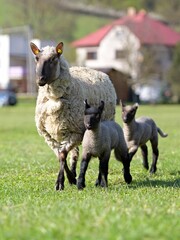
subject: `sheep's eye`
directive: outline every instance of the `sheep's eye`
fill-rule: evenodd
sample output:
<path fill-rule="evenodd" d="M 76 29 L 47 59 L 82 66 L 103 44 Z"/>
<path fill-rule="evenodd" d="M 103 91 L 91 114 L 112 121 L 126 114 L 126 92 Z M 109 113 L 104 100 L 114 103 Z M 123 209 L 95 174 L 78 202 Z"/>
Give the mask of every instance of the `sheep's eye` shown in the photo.
<path fill-rule="evenodd" d="M 56 61 L 56 57 L 52 57 L 51 59 L 50 57 L 50 63 L 52 63 Z"/>
<path fill-rule="evenodd" d="M 97 114 L 96 117 L 96 119 L 99 119 L 100 118 L 100 114 Z"/>
<path fill-rule="evenodd" d="M 37 56 L 35 58 L 37 62 L 39 59 L 39 57 Z"/>

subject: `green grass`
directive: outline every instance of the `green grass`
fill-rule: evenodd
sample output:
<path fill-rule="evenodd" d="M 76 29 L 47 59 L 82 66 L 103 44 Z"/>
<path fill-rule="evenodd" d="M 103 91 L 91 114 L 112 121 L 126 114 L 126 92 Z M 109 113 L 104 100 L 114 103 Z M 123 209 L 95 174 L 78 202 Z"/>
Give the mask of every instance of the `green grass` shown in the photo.
<path fill-rule="evenodd" d="M 24 102 L 15 107 L 0 108 L 0 239 L 25 240 L 29 239 L 38 240 L 56 239 L 69 240 L 79 240 L 83 239 L 90 240 L 124 240 L 139 239 L 148 240 L 152 239 L 165 240 L 174 240 L 179 239 L 180 213 L 179 183 L 180 163 L 180 130 L 179 126 L 180 116 L 180 105 L 139 106 L 138 115 L 147 115 L 153 117 L 161 128 L 170 135 L 165 139 L 160 138 L 159 148 L 160 154 L 157 173 L 152 177 L 142 168 L 140 151 L 135 155 L 131 167 L 133 182 L 129 185 L 125 185 L 121 172 L 122 165 L 114 159 L 113 153 L 111 157 L 109 175 L 109 186 L 108 190 L 94 187 L 94 183 L 98 172 L 98 161 L 94 158 L 90 163 L 86 178 L 86 188 L 82 191 L 78 191 L 75 186 L 69 186 L 67 179 L 65 182 L 65 190 L 61 192 L 54 191 L 55 182 L 59 168 L 59 165 L 53 153 L 45 143 L 43 139 L 37 134 L 34 122 L 34 111 L 35 105 L 34 101 Z M 121 124 L 120 111 L 120 107 L 117 107 L 117 121 Z M 78 167 L 79 171 L 79 160 Z"/>

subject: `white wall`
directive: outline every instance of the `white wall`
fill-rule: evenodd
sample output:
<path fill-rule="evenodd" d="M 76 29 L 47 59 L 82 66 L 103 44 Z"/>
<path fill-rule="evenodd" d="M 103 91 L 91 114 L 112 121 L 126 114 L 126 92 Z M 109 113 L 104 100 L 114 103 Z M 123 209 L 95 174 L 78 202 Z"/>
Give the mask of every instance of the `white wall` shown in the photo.
<path fill-rule="evenodd" d="M 114 68 L 125 73 L 129 73 L 132 77 L 136 77 L 137 75 L 139 64 L 137 64 L 137 62 L 139 51 L 140 45 L 139 41 L 135 36 L 135 35 L 131 33 L 127 27 L 123 26 L 115 26 L 105 37 L 101 42 L 99 47 L 78 48 L 76 52 L 77 54 L 77 64 L 80 65 L 84 65 L 88 67 L 95 68 Z M 130 53 L 128 59 L 126 58 L 127 59 L 120 58 L 122 59 L 116 59 L 115 54 L 117 49 L 118 50 L 122 50 L 127 48 Z M 89 51 L 97 51 L 97 59 L 95 60 L 87 60 L 86 58 L 88 50 Z"/>
<path fill-rule="evenodd" d="M 0 88 L 4 89 L 8 87 L 9 81 L 9 74 L 10 58 L 9 59 L 10 53 L 9 55 L 10 49 L 10 40 L 8 35 L 0 35 Z"/>

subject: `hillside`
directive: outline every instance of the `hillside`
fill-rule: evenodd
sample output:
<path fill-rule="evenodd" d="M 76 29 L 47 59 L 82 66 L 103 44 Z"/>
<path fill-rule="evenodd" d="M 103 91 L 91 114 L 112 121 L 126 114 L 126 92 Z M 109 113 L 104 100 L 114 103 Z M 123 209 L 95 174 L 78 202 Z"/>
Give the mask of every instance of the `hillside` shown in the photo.
<path fill-rule="evenodd" d="M 0 0 L 0 28 L 12 27 L 17 26 L 26 25 L 30 25 L 32 28 L 34 33 L 34 37 L 42 39 L 43 38 L 53 38 L 53 40 L 58 41 L 61 39 L 66 42 L 70 42 L 83 36 L 95 30 L 106 23 L 112 20 L 109 18 L 104 18 L 95 16 L 85 15 L 64 11 L 61 7 L 61 3 L 64 0 L 58 1 L 60 0 L 20 0 L 16 1 L 12 0 Z M 113 9 L 119 11 L 126 11 L 128 7 L 134 7 L 138 10 L 142 8 L 146 10 L 155 12 L 166 19 L 171 23 L 178 27 L 180 19 L 180 0 L 174 0 L 173 3 L 166 1 L 161 0 L 157 1 L 151 0 L 134 0 L 120 1 L 114 0 L 110 1 L 106 0 L 99 1 L 95 0 L 75 0 L 71 1 L 69 0 L 68 3 L 71 2 L 75 5 L 79 3 L 86 4 L 91 4 L 92 7 L 97 8 L 103 8 L 105 12 L 106 10 Z"/>

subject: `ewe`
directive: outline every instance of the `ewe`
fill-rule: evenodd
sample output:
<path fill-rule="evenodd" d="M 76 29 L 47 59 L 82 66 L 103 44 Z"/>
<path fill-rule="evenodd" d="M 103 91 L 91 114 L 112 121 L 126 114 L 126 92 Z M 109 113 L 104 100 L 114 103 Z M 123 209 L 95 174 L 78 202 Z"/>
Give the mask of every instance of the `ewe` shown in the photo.
<path fill-rule="evenodd" d="M 163 133 L 160 128 L 157 127 L 154 121 L 150 118 L 145 117 L 141 117 L 137 119 L 135 119 L 135 115 L 138 108 L 138 104 L 137 103 L 132 106 L 127 106 L 123 103 L 121 102 L 122 111 L 123 129 L 125 137 L 129 151 L 129 154 L 130 162 L 140 146 L 143 158 L 143 165 L 147 170 L 149 169 L 148 158 L 148 150 L 146 144 L 149 140 L 151 143 L 153 155 L 153 159 L 150 171 L 150 173 L 155 173 L 157 169 L 156 166 L 159 154 L 158 145 L 158 133 L 159 133 L 161 137 L 167 137 L 167 134 Z"/>
<path fill-rule="evenodd" d="M 101 117 L 104 107 L 104 103 L 105 102 L 101 101 L 101 105 L 97 108 L 96 107 L 92 107 L 88 104 L 86 99 L 85 103 L 84 122 L 86 129 L 83 139 L 82 144 L 83 149 L 82 152 L 82 159 L 81 163 L 80 174 L 78 178 L 77 185 L 78 189 L 83 189 L 85 186 L 85 174 L 91 157 L 98 157 L 100 161 L 99 164 L 99 173 L 98 178 L 96 182 L 96 186 L 100 185 L 100 186 L 104 187 L 108 187 L 108 167 L 109 159 L 111 154 L 111 150 L 114 149 L 114 153 L 117 160 L 122 162 L 124 167 L 123 169 L 124 174 L 124 178 L 127 183 L 130 183 L 132 180 L 129 170 L 129 166 L 130 164 L 128 156 L 128 151 L 127 147 L 121 127 L 114 121 L 101 121 Z"/>
<path fill-rule="evenodd" d="M 51 47 L 47 46 L 41 50 L 33 43 L 30 44 L 32 52 L 34 53 L 36 61 L 36 81 L 39 88 L 38 93 L 36 108 L 35 118 L 37 129 L 40 135 L 43 136 L 46 142 L 54 152 L 60 161 L 60 169 L 56 183 L 56 190 L 64 190 L 64 170 L 66 171 L 67 177 L 70 183 L 76 184 L 76 165 L 79 153 L 77 146 L 81 143 L 85 129 L 83 122 L 84 105 L 83 102 L 86 97 L 91 104 L 98 105 L 101 99 L 105 99 L 106 107 L 103 115 L 103 119 L 113 119 L 115 114 L 116 96 L 114 88 L 108 76 L 104 73 L 83 67 L 75 67 L 69 68 L 68 64 L 62 56 L 63 50 L 63 43 L 61 42 L 55 47 Z M 71 150 L 71 171 L 68 167 L 66 157 Z"/>

